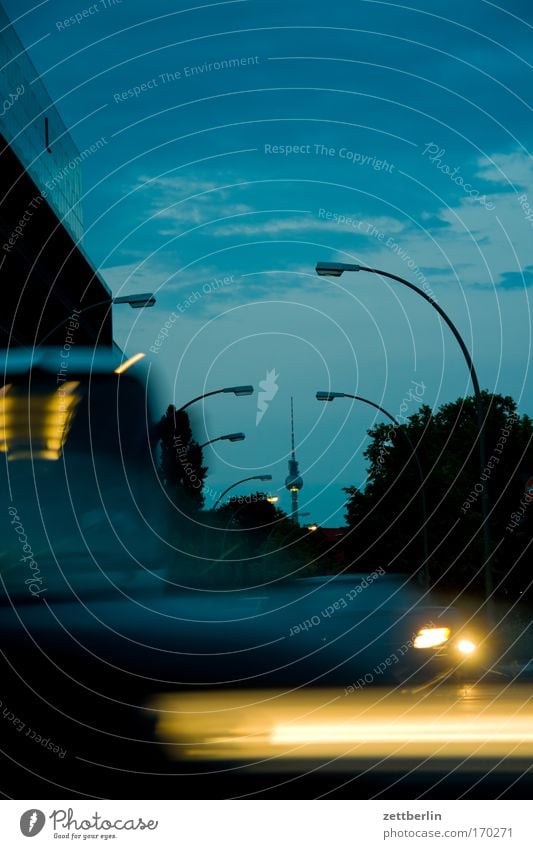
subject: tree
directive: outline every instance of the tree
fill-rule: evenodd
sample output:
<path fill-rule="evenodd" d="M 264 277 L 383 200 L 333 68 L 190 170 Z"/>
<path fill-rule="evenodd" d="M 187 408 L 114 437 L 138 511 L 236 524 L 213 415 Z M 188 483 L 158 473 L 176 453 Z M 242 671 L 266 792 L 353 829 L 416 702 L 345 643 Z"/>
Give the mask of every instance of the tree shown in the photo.
<path fill-rule="evenodd" d="M 481 491 L 486 486 L 489 499 L 494 574 L 501 593 L 513 595 L 530 582 L 531 578 L 526 572 L 523 553 L 532 540 L 532 512 L 526 510 L 515 528 L 509 527 L 523 497 L 526 477 L 533 471 L 533 422 L 526 416 L 518 416 L 513 398 L 484 392 L 482 397 L 486 426 L 487 466 L 480 478 L 475 399 L 471 397 L 443 405 L 436 413 L 425 404 L 402 425 L 380 424 L 370 430 L 371 443 L 365 453 L 369 461 L 368 480 L 364 490 L 349 486 L 346 518 L 350 531 L 346 539 L 353 561 L 386 564 L 392 570 L 414 572 L 422 561 L 422 504 L 419 475 L 407 436 L 414 446 L 423 471 L 427 507 L 430 556 L 430 579 L 450 587 L 470 587 L 480 591 L 482 586 L 483 551 L 481 529 Z"/>
<path fill-rule="evenodd" d="M 330 546 L 322 534 L 302 528 L 285 513 L 268 500 L 266 493 L 257 492 L 250 495 L 231 498 L 216 510 L 205 514 L 211 526 L 209 537 L 209 549 L 217 570 L 223 581 L 233 581 L 236 585 L 243 586 L 289 578 L 297 578 L 331 571 L 336 564 L 328 554 Z"/>
<path fill-rule="evenodd" d="M 203 453 L 199 444 L 194 440 L 188 415 L 185 411 L 177 410 L 171 404 L 160 422 L 160 473 L 162 481 L 170 497 L 181 512 L 188 516 L 200 510 L 204 505 L 203 486 L 208 469 L 203 464 Z"/>
<path fill-rule="evenodd" d="M 257 558 L 267 553 L 274 543 L 274 539 L 287 528 L 290 521 L 285 513 L 268 500 L 267 493 L 257 492 L 246 496 L 232 497 L 214 512 L 214 521 L 222 531 L 222 535 L 219 555 L 222 560 L 235 559 Z M 250 566 L 254 565 L 252 559 Z"/>

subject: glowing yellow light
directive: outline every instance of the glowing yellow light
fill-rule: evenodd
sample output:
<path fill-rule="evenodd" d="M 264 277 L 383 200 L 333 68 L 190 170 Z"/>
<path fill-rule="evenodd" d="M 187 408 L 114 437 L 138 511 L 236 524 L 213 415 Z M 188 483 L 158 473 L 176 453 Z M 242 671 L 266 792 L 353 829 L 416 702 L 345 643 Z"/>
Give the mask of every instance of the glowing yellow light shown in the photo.
<path fill-rule="evenodd" d="M 50 438 L 46 440 L 47 448 L 52 451 L 60 451 L 62 447 L 61 439 L 57 438 Z"/>
<path fill-rule="evenodd" d="M 121 374 L 131 367 L 133 365 L 140 360 L 145 357 L 145 353 L 139 352 L 123 362 L 123 363 L 114 370 L 116 374 Z"/>
<path fill-rule="evenodd" d="M 170 758 L 199 761 L 242 761 L 261 771 L 263 762 L 268 770 L 273 759 L 282 759 L 287 767 L 292 763 L 300 770 L 302 759 L 343 758 L 388 758 L 508 757 L 510 753 L 530 763 L 533 756 L 533 705 L 529 685 L 502 689 L 477 685 L 460 691 L 438 688 L 432 693 L 410 699 L 408 705 L 398 691 L 372 687 L 345 697 L 342 690 L 317 688 L 297 693 L 271 690 L 219 691 L 159 695 L 147 706 L 155 712 L 157 737 Z"/>
<path fill-rule="evenodd" d="M 12 407 L 12 399 L 8 398 L 7 394 L 11 388 L 12 384 L 5 384 L 0 390 L 0 429 L 2 433 L 2 440 L 0 444 L 0 451 L 7 454 L 8 448 L 8 442 L 7 444 L 8 434 L 6 431 L 6 413 L 8 409 Z"/>
<path fill-rule="evenodd" d="M 437 647 L 445 643 L 450 638 L 450 629 L 446 627 L 440 627 L 436 628 L 424 628 L 420 629 L 415 637 L 413 644 L 415 648 L 421 649 Z"/>
<path fill-rule="evenodd" d="M 318 530 L 318 525 L 314 524 L 312 524 L 306 527 L 310 531 L 314 531 Z"/>
<path fill-rule="evenodd" d="M 65 381 L 58 389 L 58 393 L 67 394 L 69 395 L 74 393 L 74 392 L 79 385 L 79 381 Z"/>
<path fill-rule="evenodd" d="M 453 742 L 516 741 L 521 740 L 533 741 L 533 731 L 522 723 L 519 730 L 503 730 L 495 724 L 492 719 L 480 725 L 479 718 L 476 726 L 464 719 L 461 723 L 442 721 L 424 724 L 418 722 L 378 723 L 366 722 L 345 725 L 311 724 L 278 725 L 272 729 L 270 739 L 271 745 L 296 744 L 365 743 L 376 741 L 394 743 L 411 742 Z"/>
<path fill-rule="evenodd" d="M 81 399 L 81 395 L 76 392 L 80 381 L 66 381 L 51 393 L 36 393 L 29 395 L 18 393 L 7 395 L 12 386 L 8 384 L 0 389 L 0 452 L 7 453 L 9 461 L 30 459 L 57 460 L 61 455 L 61 451 L 68 435 L 75 410 Z"/>
<path fill-rule="evenodd" d="M 79 385 L 79 381 L 67 381 L 61 384 L 58 388 L 47 400 L 45 418 L 42 428 L 42 435 L 45 441 L 45 449 L 37 449 L 33 455 L 38 459 L 55 460 L 59 459 L 60 453 L 68 435 L 74 412 L 82 397 L 75 392 Z"/>
<path fill-rule="evenodd" d="M 477 647 L 475 643 L 468 639 L 462 639 L 458 641 L 457 646 L 458 651 L 465 655 L 469 655 L 476 651 Z"/>
<path fill-rule="evenodd" d="M 32 451 L 28 450 L 23 450 L 10 452 L 8 458 L 10 461 L 19 460 L 43 460 L 54 461 L 58 460 L 61 452 L 53 450 L 37 449 Z"/>
<path fill-rule="evenodd" d="M 279 496 L 268 496 L 266 500 L 270 503 L 277 503 L 279 499 Z"/>

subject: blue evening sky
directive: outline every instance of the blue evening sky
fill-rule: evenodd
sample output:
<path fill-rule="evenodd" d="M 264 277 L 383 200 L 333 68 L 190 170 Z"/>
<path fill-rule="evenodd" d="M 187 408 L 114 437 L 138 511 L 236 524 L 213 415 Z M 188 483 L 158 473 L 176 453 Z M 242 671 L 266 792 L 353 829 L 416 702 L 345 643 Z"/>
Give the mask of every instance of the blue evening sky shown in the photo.
<path fill-rule="evenodd" d="M 408 414 L 416 409 L 412 386 L 433 407 L 471 392 L 466 367 L 453 337 L 428 304 L 403 287 L 363 273 L 328 281 L 313 274 L 316 260 L 359 262 L 399 274 L 426 288 L 457 323 L 472 352 L 483 388 L 514 396 L 521 412 L 533 413 L 530 370 L 533 263 L 533 165 L 530 157 L 533 13 L 528 0 L 450 2 L 339 0 L 335 4 L 270 0 L 235 0 L 223 3 L 57 0 L 32 4 L 26 0 L 3 2 L 80 151 L 104 137 L 106 144 L 83 164 L 85 250 L 115 293 L 156 291 L 157 307 L 143 312 L 116 306 L 115 337 L 128 353 L 145 350 L 162 376 L 166 402 L 180 404 L 203 391 L 237 383 L 259 384 L 274 369 L 278 390 L 256 426 L 257 394 L 250 398 L 216 397 L 195 408 L 197 435 L 202 441 L 236 429 L 247 432 L 246 443 L 219 443 L 206 453 L 212 493 L 257 470 L 271 473 L 285 510 L 290 396 L 295 398 L 297 453 L 305 483 L 300 508 L 325 525 L 342 524 L 345 485 L 364 485 L 366 429 L 381 419 L 371 409 L 342 400 L 322 406 L 313 399 L 317 388 L 362 394 L 397 414 L 408 396 Z"/>

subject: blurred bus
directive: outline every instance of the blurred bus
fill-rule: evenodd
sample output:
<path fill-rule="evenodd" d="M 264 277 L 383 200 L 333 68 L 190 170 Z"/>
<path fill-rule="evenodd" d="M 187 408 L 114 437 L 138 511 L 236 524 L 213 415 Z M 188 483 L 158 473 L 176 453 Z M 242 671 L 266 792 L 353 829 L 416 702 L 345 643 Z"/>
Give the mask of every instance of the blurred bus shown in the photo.
<path fill-rule="evenodd" d="M 163 501 L 157 477 L 155 446 L 157 438 L 157 390 L 148 384 L 149 371 L 140 354 L 126 361 L 119 353 L 79 349 L 63 360 L 57 348 L 7 352 L 0 362 L 0 488 L 3 504 L 0 510 L 0 572 L 4 589 L 10 596 L 33 595 L 42 599 L 45 592 L 53 595 L 101 588 L 115 576 L 122 583 L 134 582 L 160 566 L 159 529 Z"/>

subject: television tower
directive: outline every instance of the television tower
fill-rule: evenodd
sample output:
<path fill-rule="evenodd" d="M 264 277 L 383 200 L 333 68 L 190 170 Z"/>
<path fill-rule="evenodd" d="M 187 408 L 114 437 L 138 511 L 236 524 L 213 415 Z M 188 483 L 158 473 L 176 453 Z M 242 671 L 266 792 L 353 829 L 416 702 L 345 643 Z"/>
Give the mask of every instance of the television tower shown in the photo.
<path fill-rule="evenodd" d="M 291 517 L 297 524 L 299 520 L 298 511 L 298 494 L 303 486 L 303 480 L 299 473 L 298 464 L 295 457 L 294 423 L 293 400 L 291 395 L 291 457 L 288 462 L 289 468 L 289 474 L 285 480 L 285 485 L 291 495 Z"/>

